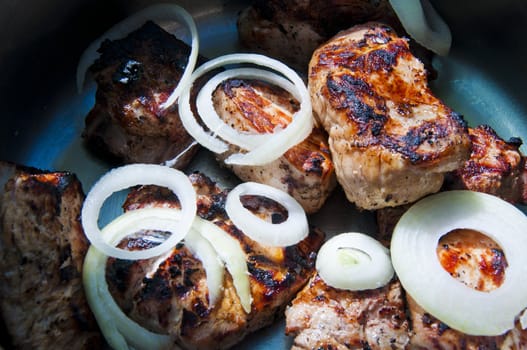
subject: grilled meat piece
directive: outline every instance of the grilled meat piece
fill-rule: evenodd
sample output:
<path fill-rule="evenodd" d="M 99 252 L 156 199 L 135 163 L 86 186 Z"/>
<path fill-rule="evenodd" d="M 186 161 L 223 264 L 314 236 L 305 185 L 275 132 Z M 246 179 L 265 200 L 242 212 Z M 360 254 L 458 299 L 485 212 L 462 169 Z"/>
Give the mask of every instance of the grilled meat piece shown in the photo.
<path fill-rule="evenodd" d="M 408 323 L 405 313 L 404 302 L 400 283 L 394 280 L 384 287 L 372 290 L 354 292 L 337 289 L 327 285 L 317 273 L 293 301 L 286 311 L 286 334 L 295 336 L 292 349 L 404 349 L 409 342 Z"/>
<path fill-rule="evenodd" d="M 299 202 L 307 213 L 313 213 L 319 210 L 336 185 L 336 181 L 333 164 L 327 143 L 327 135 L 322 128 L 315 126 L 312 132 L 305 140 L 286 151 L 284 155 L 268 164 L 260 166 L 223 165 L 230 169 L 243 181 L 252 181 L 267 184 L 287 192 Z M 242 131 L 250 133 L 271 133 L 275 127 L 285 128 L 292 120 L 292 116 L 299 108 L 298 102 L 292 97 L 290 93 L 281 88 L 261 81 L 251 80 L 231 79 L 223 82 L 215 91 L 213 97 L 215 108 L 224 121 Z M 231 151 L 219 156 L 220 162 L 237 150 L 231 146 Z"/>
<path fill-rule="evenodd" d="M 2 188 L 0 203 L 0 271 L 2 278 L 0 289 L 1 313 L 11 338 L 13 348 L 28 349 L 93 349 L 100 348 L 102 339 L 92 314 L 86 302 L 82 282 L 82 266 L 88 243 L 83 233 L 79 218 L 84 196 L 80 183 L 74 174 L 63 172 L 47 172 L 0 161 L 1 184 Z"/>
<path fill-rule="evenodd" d="M 387 26 L 376 23 L 367 23 L 340 33 L 315 51 L 310 63 L 309 86 L 314 111 L 329 134 L 329 142 L 337 177 L 349 200 L 364 209 L 376 209 L 413 202 L 427 194 L 436 192 L 440 189 L 446 172 L 459 168 L 469 156 L 470 141 L 464 120 L 434 96 L 427 85 L 426 73 L 422 63 L 411 54 L 406 40 L 396 36 L 395 32 Z"/>
<path fill-rule="evenodd" d="M 162 163 L 167 161 L 177 168 L 182 168 L 188 163 L 197 150 L 197 145 L 191 136 L 187 133 L 180 120 L 176 104 L 164 110 L 160 107 L 167 99 L 180 80 L 187 62 L 190 51 L 190 47 L 165 31 L 151 21 L 146 24 L 123 39 L 103 42 L 99 50 L 101 57 L 89 68 L 97 84 L 96 100 L 93 108 L 86 117 L 83 136 L 90 147 L 96 151 L 126 163 Z"/>
<path fill-rule="evenodd" d="M 229 273 L 225 277 L 222 296 L 213 307 L 209 303 L 205 272 L 200 261 L 192 255 L 183 242 L 165 256 L 158 259 L 131 261 L 109 259 L 107 274 L 110 290 L 124 311 L 139 323 L 157 332 L 174 335 L 180 345 L 187 348 L 227 348 L 240 341 L 249 333 L 265 326 L 280 317 L 286 305 L 308 280 L 314 270 L 314 257 L 325 236 L 319 231 L 314 229 L 306 239 L 295 245 L 285 248 L 275 248 L 265 247 L 251 240 L 232 225 L 223 208 L 227 192 L 221 189 L 210 179 L 199 173 L 193 173 L 190 178 L 198 194 L 198 216 L 213 222 L 239 241 L 247 256 L 247 263 L 253 300 L 251 313 L 246 314 L 242 308 Z M 124 206 L 126 211 L 148 206 L 178 206 L 177 198 L 166 189 L 150 186 L 144 186 L 130 194 Z M 258 196 L 242 196 L 242 201 L 247 208 L 269 219 L 282 221 L 287 214 L 284 208 L 276 203 Z M 132 249 L 142 246 L 149 246 L 159 238 L 146 236 L 126 240 L 120 245 Z"/>

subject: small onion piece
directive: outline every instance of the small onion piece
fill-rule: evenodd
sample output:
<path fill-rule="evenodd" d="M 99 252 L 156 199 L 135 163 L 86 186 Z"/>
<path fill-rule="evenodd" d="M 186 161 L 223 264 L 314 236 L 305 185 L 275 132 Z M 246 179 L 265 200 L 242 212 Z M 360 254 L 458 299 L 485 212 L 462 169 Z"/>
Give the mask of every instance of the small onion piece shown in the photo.
<path fill-rule="evenodd" d="M 323 244 L 318 253 L 316 263 L 316 268 L 319 274 L 325 283 L 335 288 L 350 290 L 354 291 L 359 290 L 376 289 L 385 285 L 392 279 L 394 272 L 391 262 L 389 250 L 378 241 L 366 234 L 354 232 L 339 234 L 331 238 Z"/>
<path fill-rule="evenodd" d="M 292 122 L 285 128 L 281 130 L 277 130 L 273 133 L 272 142 L 263 142 L 259 140 L 267 140 L 267 135 L 258 135 L 256 145 L 252 144 L 252 148 L 247 148 L 248 153 L 239 153 L 231 155 L 224 161 L 228 164 L 251 165 L 261 165 L 266 164 L 278 158 L 291 147 L 304 140 L 312 130 L 313 124 L 311 101 L 305 84 L 295 71 L 279 61 L 259 54 L 231 54 L 216 58 L 202 65 L 193 73 L 190 84 L 185 87 L 181 94 L 179 102 L 179 112 L 181 120 L 188 133 L 192 136 L 203 146 L 215 153 L 221 154 L 228 150 L 228 145 L 214 135 L 204 130 L 197 120 L 190 106 L 190 94 L 194 81 L 209 71 L 228 65 L 246 63 L 268 68 L 280 73 L 293 84 L 281 83 L 284 79 L 278 79 L 276 74 L 267 75 L 269 70 L 258 71 L 254 69 L 243 74 L 248 77 L 257 77 L 268 82 L 280 84 L 294 96 L 299 99 L 300 108 L 293 116 Z M 227 130 L 228 136 L 232 143 L 247 145 L 248 139 L 241 133 L 237 133 L 243 136 L 237 136 L 234 130 L 230 128 L 217 128 L 217 122 L 206 126 L 221 138 L 223 130 Z M 212 112 L 209 101 L 203 102 L 205 97 L 201 97 L 199 109 L 208 113 Z M 202 116 L 205 122 L 212 120 L 218 121 L 217 112 L 213 111 L 215 115 L 211 117 Z M 236 75 L 229 73 L 222 73 L 223 80 Z M 214 90 L 215 86 L 209 84 L 206 89 L 210 92 Z M 219 78 L 213 81 L 220 83 Z M 235 74 L 241 71 L 234 70 Z M 295 89 L 289 90 L 293 85 Z"/>
<path fill-rule="evenodd" d="M 527 217 L 515 206 L 497 197 L 487 194 L 468 191 L 447 191 L 427 197 L 413 205 L 401 218 L 395 228 L 391 243 L 391 254 L 393 266 L 406 292 L 426 311 L 450 327 L 469 335 L 488 336 L 500 335 L 513 328 L 516 319 L 527 306 L 527 255 Z M 504 282 L 499 288 L 488 292 L 478 291 L 454 279 L 441 265 L 436 253 L 437 245 L 440 237 L 456 229 L 471 229 L 486 235 L 493 240 L 503 249 L 508 265 Z"/>
<path fill-rule="evenodd" d="M 390 0 L 390 3 L 407 33 L 417 42 L 427 48 L 440 55 L 446 56 L 449 52 L 452 40 L 451 32 L 448 26 L 434 8 L 429 0 Z"/>
<path fill-rule="evenodd" d="M 297 243 L 307 237 L 309 230 L 307 218 L 305 212 L 300 204 L 291 196 L 285 192 L 268 185 L 252 182 L 246 182 L 240 184 L 230 191 L 226 200 L 225 207 L 227 214 L 234 224 L 249 237 L 259 243 L 268 246 L 289 246 Z M 273 200 L 285 207 L 288 212 L 288 218 L 283 222 L 276 224 L 266 221 L 253 214 L 250 210 L 246 209 L 241 202 L 240 196 L 249 194 L 262 196 Z"/>
<path fill-rule="evenodd" d="M 233 283 L 240 300 L 241 305 L 246 313 L 251 313 L 252 297 L 250 287 L 249 274 L 247 266 L 246 257 L 245 253 L 242 248 L 239 241 L 232 237 L 219 227 L 210 221 L 196 217 L 193 227 L 206 239 L 211 243 L 218 255 L 224 262 L 233 279 Z"/>
<path fill-rule="evenodd" d="M 158 4 L 147 7 L 118 23 L 111 28 L 99 38 L 90 44 L 81 57 L 78 65 L 76 74 L 77 88 L 79 92 L 83 89 L 86 73 L 91 64 L 99 57 L 98 50 L 102 42 L 107 39 L 111 40 L 115 40 L 123 38 L 131 32 L 140 28 L 143 24 L 149 20 L 156 22 L 161 25 L 163 21 L 176 21 L 181 22 L 189 29 L 191 36 L 191 51 L 184 71 L 178 84 L 169 97 L 160 107 L 166 109 L 176 101 L 184 86 L 188 84 L 192 73 L 196 65 L 199 48 L 199 38 L 196 25 L 191 15 L 183 8 L 175 4 L 167 4 Z"/>
<path fill-rule="evenodd" d="M 86 197 L 81 213 L 82 224 L 87 237 L 94 246 L 106 255 L 129 260 L 146 259 L 161 255 L 173 247 L 185 237 L 191 226 L 197 211 L 196 198 L 196 193 L 188 177 L 181 171 L 161 165 L 149 164 L 131 164 L 111 170 L 99 179 L 92 188 Z M 98 219 L 101 208 L 105 201 L 112 193 L 129 188 L 137 185 L 154 185 L 166 187 L 173 191 L 181 204 L 181 214 L 168 217 L 159 217 L 144 209 L 138 209 L 139 215 L 144 213 L 140 228 L 171 232 L 169 238 L 161 244 L 152 248 L 135 251 L 128 251 L 109 244 L 108 240 L 102 233 L 98 225 Z M 174 209 L 171 213 L 178 213 Z"/>

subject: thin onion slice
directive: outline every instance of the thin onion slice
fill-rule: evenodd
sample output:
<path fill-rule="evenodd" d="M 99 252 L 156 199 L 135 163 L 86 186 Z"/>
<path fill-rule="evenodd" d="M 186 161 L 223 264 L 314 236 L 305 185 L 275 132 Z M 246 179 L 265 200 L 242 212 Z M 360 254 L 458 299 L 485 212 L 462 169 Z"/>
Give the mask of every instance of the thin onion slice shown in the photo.
<path fill-rule="evenodd" d="M 193 227 L 206 239 L 212 244 L 218 255 L 224 262 L 233 279 L 233 283 L 241 304 L 246 314 L 251 312 L 252 297 L 250 288 L 249 275 L 245 253 L 242 248 L 239 241 L 229 235 L 223 230 L 212 222 L 196 217 Z"/>
<path fill-rule="evenodd" d="M 404 288 L 423 309 L 450 327 L 469 335 L 494 336 L 500 335 L 513 328 L 516 319 L 527 306 L 527 255 L 527 217 L 518 209 L 509 203 L 497 197 L 482 193 L 466 191 L 449 191 L 427 197 L 414 205 L 404 214 L 396 226 L 391 243 L 391 253 L 393 266 Z M 436 253 L 437 245 L 441 237 L 455 229 L 471 229 L 486 235 L 492 239 L 503 249 L 508 265 L 504 282 L 499 288 L 489 292 L 478 291 L 454 279 L 441 265 Z"/>
<path fill-rule="evenodd" d="M 191 15 L 183 8 L 175 4 L 167 4 L 158 4 L 150 6 L 134 14 L 115 25 L 100 37 L 89 45 L 82 55 L 78 65 L 76 74 L 77 88 L 79 92 L 83 89 L 86 73 L 91 64 L 99 57 L 98 50 L 102 42 L 107 39 L 112 40 L 121 39 L 131 32 L 137 29 L 150 19 L 162 26 L 162 21 L 177 21 L 182 23 L 189 29 L 191 36 L 191 51 L 185 69 L 177 86 L 166 101 L 160 107 L 166 109 L 176 101 L 184 86 L 188 84 L 192 73 L 196 65 L 199 48 L 199 38 L 196 25 Z"/>
<path fill-rule="evenodd" d="M 284 129 L 273 132 L 272 142 L 256 142 L 255 148 L 247 148 L 248 153 L 241 153 L 233 154 L 224 161 L 228 164 L 251 165 L 262 165 L 270 162 L 278 158 L 287 150 L 305 139 L 309 134 L 313 127 L 312 111 L 310 98 L 305 84 L 295 71 L 278 61 L 263 55 L 253 54 L 231 54 L 216 58 L 201 66 L 193 73 L 190 84 L 185 87 L 181 94 L 179 102 L 179 113 L 183 124 L 188 133 L 194 137 L 200 144 L 215 153 L 221 154 L 228 150 L 228 144 L 203 129 L 196 119 L 190 105 L 190 94 L 194 81 L 209 71 L 228 65 L 246 63 L 262 66 L 280 73 L 292 83 L 295 88 L 291 91 L 292 95 L 299 99 L 300 108 L 293 116 L 293 121 Z M 217 128 L 217 124 L 206 125 L 222 139 L 224 130 L 230 130 L 227 137 L 235 144 L 245 144 L 248 138 L 241 136 L 244 140 L 239 140 L 235 132 L 229 128 Z M 274 83 L 281 84 L 282 79 L 277 80 L 275 75 L 266 76 L 267 70 L 260 72 L 253 70 L 246 76 L 253 76 Z M 211 113 L 210 102 L 203 103 L 205 97 L 201 97 L 199 109 Z M 215 115 L 210 118 L 202 115 L 205 123 L 212 119 L 217 121 L 219 117 L 214 110 Z M 222 77 L 226 79 L 235 75 L 223 72 Z M 207 91 L 213 91 L 215 87 L 208 84 Z M 262 140 L 267 139 L 266 135 L 254 139 Z M 289 92 L 290 84 L 282 84 Z"/>
<path fill-rule="evenodd" d="M 394 272 L 391 262 L 389 250 L 378 241 L 371 237 L 362 233 L 352 232 L 339 234 L 326 241 L 320 249 L 317 256 L 316 267 L 319 274 L 326 284 L 336 288 L 356 291 L 357 290 L 375 289 L 384 286 L 392 279 Z"/>
<path fill-rule="evenodd" d="M 440 55 L 446 56 L 449 52 L 452 40 L 451 32 L 448 26 L 434 8 L 429 0 L 390 0 L 391 5 L 408 34 L 417 42 L 427 48 Z"/>
<path fill-rule="evenodd" d="M 136 349 L 157 349 L 170 348 L 174 343 L 174 339 L 169 336 L 151 332 L 130 319 L 119 307 L 109 292 L 105 274 L 106 264 L 108 257 L 92 245 L 88 250 L 83 264 L 83 285 L 88 303 L 107 342 L 114 349 L 128 349 L 132 347 Z M 142 224 L 145 216 L 138 210 L 133 210 L 125 213 L 114 220 L 103 229 L 103 233 L 110 244 L 114 246 L 129 234 L 137 230 Z M 155 216 L 170 217 L 177 216 L 178 210 L 167 208 L 148 208 L 143 210 L 151 213 L 158 212 Z"/>
<path fill-rule="evenodd" d="M 173 247 L 184 238 L 191 226 L 197 211 L 196 198 L 196 193 L 188 177 L 181 171 L 164 166 L 152 164 L 131 164 L 114 169 L 105 174 L 92 188 L 85 199 L 81 214 L 83 228 L 88 239 L 94 246 L 106 255 L 129 260 L 146 259 L 161 255 Z M 140 228 L 154 230 L 171 232 L 169 238 L 161 244 L 152 248 L 135 251 L 129 251 L 115 247 L 108 242 L 108 238 L 104 237 L 98 225 L 98 219 L 101 208 L 105 201 L 112 193 L 129 188 L 137 185 L 154 185 L 166 187 L 174 192 L 181 205 L 181 215 L 175 215 L 180 211 L 172 210 L 172 216 L 166 217 L 157 217 L 157 211 L 153 214 L 145 209 L 138 209 L 139 214 L 144 213 Z"/>
<path fill-rule="evenodd" d="M 252 182 L 246 182 L 237 186 L 229 192 L 226 200 L 225 207 L 227 214 L 234 224 L 249 237 L 259 243 L 268 246 L 289 246 L 297 243 L 307 237 L 309 230 L 306 214 L 301 205 L 291 196 L 285 192 L 268 185 Z M 288 212 L 288 216 L 286 220 L 280 223 L 276 224 L 266 221 L 253 214 L 250 210 L 246 209 L 241 202 L 240 196 L 251 194 L 262 196 L 273 200 L 285 207 Z"/>

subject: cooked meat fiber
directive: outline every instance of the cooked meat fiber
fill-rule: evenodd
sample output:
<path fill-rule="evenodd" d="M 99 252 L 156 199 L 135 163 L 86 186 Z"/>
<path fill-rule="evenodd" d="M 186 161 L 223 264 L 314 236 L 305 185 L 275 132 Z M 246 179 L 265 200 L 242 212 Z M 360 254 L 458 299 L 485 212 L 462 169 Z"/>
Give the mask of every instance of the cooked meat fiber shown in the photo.
<path fill-rule="evenodd" d="M 340 33 L 315 51 L 310 64 L 308 84 L 314 111 L 329 135 L 329 142 L 338 181 L 342 186 L 348 199 L 362 209 L 376 209 L 409 203 L 440 189 L 446 172 L 458 169 L 469 156 L 470 142 L 464 120 L 434 96 L 427 85 L 426 73 L 422 63 L 411 54 L 406 40 L 396 36 L 395 32 L 388 26 L 376 23 L 367 23 Z"/>
<path fill-rule="evenodd" d="M 183 242 L 161 259 L 130 261 L 109 259 L 107 278 L 112 293 L 125 312 L 142 325 L 158 332 L 175 335 L 179 345 L 188 348 L 212 349 L 227 348 L 242 340 L 249 333 L 268 325 L 281 316 L 286 305 L 305 284 L 314 271 L 314 257 L 324 238 L 321 232 L 313 230 L 308 237 L 296 245 L 285 248 L 269 248 L 256 243 L 235 228 L 227 217 L 224 208 L 227 191 L 221 189 L 210 179 L 198 172 L 189 176 L 198 194 L 198 216 L 213 222 L 239 241 L 246 254 L 253 302 L 251 313 L 245 314 L 233 285 L 232 277 L 226 272 L 222 295 L 215 306 L 209 304 L 205 272 L 200 261 L 191 254 Z M 177 199 L 167 190 L 147 185 L 131 193 L 124 205 L 126 211 L 148 206 L 179 206 Z M 287 215 L 285 209 L 273 201 L 256 196 L 243 196 L 242 201 L 246 207 L 264 217 L 280 221 Z M 132 249 L 157 244 L 155 235 L 151 239 L 147 235 L 122 242 L 122 246 Z"/>
<path fill-rule="evenodd" d="M 267 184 L 287 192 L 299 202 L 307 213 L 313 213 L 319 210 L 336 185 L 335 173 L 327 141 L 327 135 L 321 127 L 315 126 L 312 132 L 305 140 L 289 149 L 285 154 L 268 164 L 261 166 L 223 165 L 232 170 L 242 181 L 253 181 Z M 214 91 L 213 98 L 215 108 L 224 121 L 244 132 L 257 134 L 270 133 L 276 128 L 285 128 L 292 121 L 293 115 L 299 108 L 298 102 L 286 91 L 280 88 L 260 81 L 250 80 L 231 79 L 224 82 Z M 231 146 L 231 151 L 221 156 L 220 162 L 237 149 Z"/>
<path fill-rule="evenodd" d="M 174 167 L 181 168 L 187 164 L 197 150 L 193 138 L 187 133 L 180 120 L 176 104 L 165 110 L 159 108 L 167 99 L 180 80 L 187 62 L 190 49 L 187 45 L 168 33 L 152 22 L 146 24 L 123 39 L 103 42 L 99 50 L 101 57 L 89 68 L 97 84 L 95 105 L 86 118 L 84 136 L 88 145 L 97 152 L 126 163 L 153 163 L 174 162 Z"/>
<path fill-rule="evenodd" d="M 85 299 L 82 283 L 82 266 L 88 243 L 83 233 L 79 218 L 84 195 L 80 183 L 73 174 L 65 172 L 46 172 L 0 161 L 0 171 L 2 175 L 0 207 L 0 271 L 2 278 L 0 289 L 1 312 L 14 348 L 19 349 L 98 349 L 102 343 L 99 331 Z"/>

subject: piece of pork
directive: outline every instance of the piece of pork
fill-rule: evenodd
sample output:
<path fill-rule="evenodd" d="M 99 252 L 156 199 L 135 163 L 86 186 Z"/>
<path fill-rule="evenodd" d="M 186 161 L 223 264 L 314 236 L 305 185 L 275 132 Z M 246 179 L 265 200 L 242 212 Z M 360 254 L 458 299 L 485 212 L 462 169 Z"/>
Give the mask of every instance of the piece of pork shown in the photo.
<path fill-rule="evenodd" d="M 314 111 L 329 135 L 329 143 L 338 181 L 343 188 L 348 199 L 360 208 L 370 210 L 410 203 L 441 188 L 445 173 L 459 168 L 469 156 L 470 142 L 466 125 L 462 117 L 449 108 L 433 95 L 427 84 L 426 72 L 422 63 L 411 54 L 406 40 L 397 36 L 390 27 L 377 23 L 367 23 L 340 33 L 316 50 L 310 63 L 308 84 Z"/>
<path fill-rule="evenodd" d="M 174 335 L 179 345 L 188 348 L 216 349 L 230 347 L 243 339 L 247 334 L 270 324 L 281 316 L 286 305 L 305 284 L 314 271 L 314 258 L 325 236 L 319 231 L 313 229 L 306 239 L 295 245 L 285 248 L 266 247 L 254 242 L 233 226 L 223 210 L 227 191 L 221 189 L 210 179 L 200 173 L 193 173 L 190 178 L 198 194 L 198 216 L 213 222 L 239 241 L 246 254 L 253 303 L 251 311 L 248 315 L 243 310 L 229 273 L 225 277 L 222 295 L 214 306 L 209 304 L 205 272 L 200 261 L 192 255 L 183 242 L 164 258 L 137 261 L 109 260 L 107 278 L 112 293 L 125 312 L 142 325 L 157 332 Z M 177 199 L 168 190 L 150 186 L 145 186 L 131 193 L 124 205 L 126 211 L 148 206 L 179 206 Z M 287 214 L 284 208 L 275 202 L 256 196 L 242 196 L 242 201 L 246 207 L 264 217 L 280 222 Z M 121 244 L 131 249 L 152 245 L 156 238 L 149 240 L 148 235 L 141 238 L 129 239 Z"/>
<path fill-rule="evenodd" d="M 24 349 L 96 349 L 101 347 L 102 339 L 96 323 L 86 301 L 82 284 L 82 265 L 88 245 L 80 223 L 79 218 L 84 196 L 81 185 L 75 175 L 67 172 L 48 172 L 0 161 L 1 182 L 0 217 L 0 272 L 2 279 L 0 286 L 0 304 L 2 317 L 8 331 L 11 343 L 7 348 Z"/>
<path fill-rule="evenodd" d="M 111 41 L 107 40 L 102 43 L 99 51 L 101 55 L 89 69 L 97 84 L 95 105 L 86 117 L 83 136 L 89 147 L 98 153 L 125 163 L 167 163 L 176 168 L 182 168 L 186 166 L 199 147 L 181 124 L 177 107 L 177 103 L 166 109 L 161 108 L 181 78 L 190 52 L 190 47 L 167 32 L 154 23 L 150 21 L 123 39 Z"/>
<path fill-rule="evenodd" d="M 287 150 L 281 157 L 267 164 L 260 166 L 250 166 L 226 164 L 222 161 L 237 149 L 231 145 L 231 150 L 218 157 L 224 166 L 230 169 L 243 181 L 252 181 L 267 184 L 280 189 L 288 193 L 297 200 L 309 215 L 319 210 L 335 187 L 336 183 L 335 173 L 327 140 L 327 135 L 321 127 L 315 126 L 311 134 L 303 141 Z M 299 104 L 290 93 L 279 87 L 261 81 L 246 79 L 230 79 L 221 83 L 213 94 L 213 100 L 216 111 L 225 122 L 244 132 L 258 134 L 271 132 L 276 128 L 285 128 L 293 120 L 293 113 L 299 109 Z"/>

